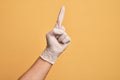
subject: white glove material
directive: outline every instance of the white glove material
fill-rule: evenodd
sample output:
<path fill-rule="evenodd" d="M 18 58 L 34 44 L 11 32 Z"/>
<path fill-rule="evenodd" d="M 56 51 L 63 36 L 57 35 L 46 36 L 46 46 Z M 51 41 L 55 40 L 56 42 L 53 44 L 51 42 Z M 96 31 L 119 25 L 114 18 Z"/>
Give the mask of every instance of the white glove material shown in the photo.
<path fill-rule="evenodd" d="M 52 64 L 54 64 L 57 59 L 62 52 L 66 49 L 70 41 L 70 38 L 65 31 L 65 29 L 62 25 L 61 27 L 61 24 L 63 20 L 65 9 L 66 8 L 62 7 L 59 14 L 57 22 L 54 28 L 53 27 L 53 31 L 52 29 L 49 33 L 47 33 L 46 37 L 47 43 L 47 47 L 46 48 L 40 57 L 44 60 Z"/>

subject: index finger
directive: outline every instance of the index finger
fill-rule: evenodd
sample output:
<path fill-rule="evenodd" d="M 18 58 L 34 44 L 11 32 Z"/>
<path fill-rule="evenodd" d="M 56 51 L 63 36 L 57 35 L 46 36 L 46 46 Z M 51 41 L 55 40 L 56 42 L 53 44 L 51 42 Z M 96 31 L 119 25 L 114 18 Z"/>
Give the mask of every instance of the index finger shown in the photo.
<path fill-rule="evenodd" d="M 60 27 L 61 26 L 64 16 L 65 11 L 65 7 L 63 6 L 60 11 L 58 16 L 57 23 Z"/>

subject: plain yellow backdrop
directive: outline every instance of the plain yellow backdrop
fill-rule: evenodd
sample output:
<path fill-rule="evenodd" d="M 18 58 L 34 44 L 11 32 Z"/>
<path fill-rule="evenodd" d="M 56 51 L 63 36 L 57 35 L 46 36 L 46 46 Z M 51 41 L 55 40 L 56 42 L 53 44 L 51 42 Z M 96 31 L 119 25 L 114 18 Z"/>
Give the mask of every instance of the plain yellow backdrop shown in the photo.
<path fill-rule="evenodd" d="M 56 63 L 52 68 L 49 73 L 46 79 L 47 80 L 120 80 L 120 0 L 0 0 L 0 80 L 15 80 L 28 69 L 42 52 L 44 49 L 46 45 L 45 36 L 45 34 L 53 28 L 56 21 L 59 10 L 63 4 L 66 8 L 65 19 L 64 17 L 63 25 L 65 26 L 66 30 L 71 37 L 72 41 L 68 48 L 59 58 Z"/>

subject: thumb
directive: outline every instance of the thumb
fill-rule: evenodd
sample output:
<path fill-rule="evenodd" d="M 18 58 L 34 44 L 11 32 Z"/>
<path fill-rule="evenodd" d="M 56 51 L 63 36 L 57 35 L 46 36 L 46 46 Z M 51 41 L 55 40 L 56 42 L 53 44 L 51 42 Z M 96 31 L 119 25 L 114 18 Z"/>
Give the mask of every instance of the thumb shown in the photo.
<path fill-rule="evenodd" d="M 52 31 L 53 35 L 61 35 L 65 32 L 63 30 L 56 28 L 55 27 Z"/>

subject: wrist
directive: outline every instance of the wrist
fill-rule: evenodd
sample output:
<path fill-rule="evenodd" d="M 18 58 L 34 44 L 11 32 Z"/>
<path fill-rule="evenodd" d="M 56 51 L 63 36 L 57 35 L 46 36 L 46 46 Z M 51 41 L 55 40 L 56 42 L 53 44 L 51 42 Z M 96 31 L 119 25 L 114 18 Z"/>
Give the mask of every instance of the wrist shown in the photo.
<path fill-rule="evenodd" d="M 43 59 L 39 56 L 38 60 L 39 59 L 42 63 L 53 65 L 47 61 Z"/>
<path fill-rule="evenodd" d="M 46 48 L 43 53 L 42 53 L 40 57 L 44 60 L 52 64 L 54 64 L 57 59 L 58 56 L 57 55 L 55 52 L 48 48 Z"/>

